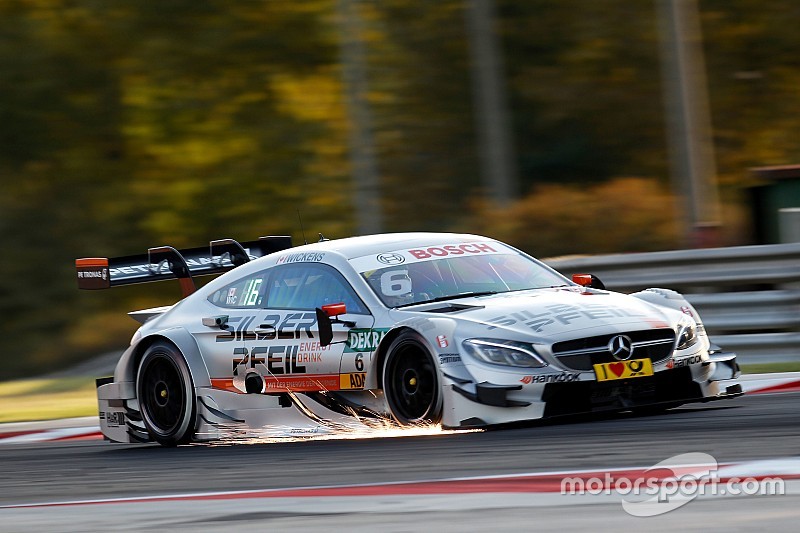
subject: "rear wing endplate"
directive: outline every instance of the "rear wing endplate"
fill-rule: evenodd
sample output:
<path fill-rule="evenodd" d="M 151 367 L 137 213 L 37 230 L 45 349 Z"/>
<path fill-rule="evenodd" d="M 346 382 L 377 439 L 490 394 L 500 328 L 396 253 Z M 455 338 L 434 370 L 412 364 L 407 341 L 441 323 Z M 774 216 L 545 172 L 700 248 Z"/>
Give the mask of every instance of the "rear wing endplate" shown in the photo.
<path fill-rule="evenodd" d="M 240 243 L 232 239 L 213 240 L 208 247 L 195 248 L 180 250 L 167 246 L 150 248 L 146 254 L 128 256 L 117 258 L 84 258 L 76 260 L 77 280 L 79 289 L 105 289 L 117 286 L 174 279 L 179 279 L 184 297 L 195 291 L 193 277 L 220 274 L 250 261 L 292 247 L 291 236 L 268 236 L 257 240 Z"/>

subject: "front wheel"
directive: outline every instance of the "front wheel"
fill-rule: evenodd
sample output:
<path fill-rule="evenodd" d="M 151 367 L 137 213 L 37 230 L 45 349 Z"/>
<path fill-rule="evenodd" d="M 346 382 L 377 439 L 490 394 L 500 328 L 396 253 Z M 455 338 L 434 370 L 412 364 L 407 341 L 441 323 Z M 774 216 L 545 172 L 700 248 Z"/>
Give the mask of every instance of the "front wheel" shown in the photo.
<path fill-rule="evenodd" d="M 137 396 L 143 421 L 151 437 L 162 445 L 173 446 L 189 442 L 195 434 L 196 404 L 191 375 L 183 356 L 173 345 L 166 343 L 157 343 L 148 348 L 141 360 L 137 375 Z"/>
<path fill-rule="evenodd" d="M 409 426 L 413 425 L 438 423 L 442 416 L 442 396 L 436 366 L 430 353 L 418 335 L 409 331 L 400 334 L 390 345 L 383 369 L 383 383 L 384 393 L 392 415 L 401 425 Z"/>

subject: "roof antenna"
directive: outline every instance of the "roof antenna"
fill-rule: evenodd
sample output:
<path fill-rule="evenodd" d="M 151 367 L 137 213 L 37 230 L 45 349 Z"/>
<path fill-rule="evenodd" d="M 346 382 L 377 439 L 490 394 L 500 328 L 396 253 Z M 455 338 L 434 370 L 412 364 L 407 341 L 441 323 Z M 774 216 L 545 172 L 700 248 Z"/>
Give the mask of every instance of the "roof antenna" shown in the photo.
<path fill-rule="evenodd" d="M 307 246 L 308 242 L 305 236 L 303 224 L 301 216 L 300 211 L 299 209 L 296 209 L 301 228 L 301 232 L 303 237 L 304 242 Z"/>
<path fill-rule="evenodd" d="M 322 233 L 319 233 L 319 238 L 320 238 L 318 242 L 324 242 L 330 240 L 326 238 L 325 238 Z"/>

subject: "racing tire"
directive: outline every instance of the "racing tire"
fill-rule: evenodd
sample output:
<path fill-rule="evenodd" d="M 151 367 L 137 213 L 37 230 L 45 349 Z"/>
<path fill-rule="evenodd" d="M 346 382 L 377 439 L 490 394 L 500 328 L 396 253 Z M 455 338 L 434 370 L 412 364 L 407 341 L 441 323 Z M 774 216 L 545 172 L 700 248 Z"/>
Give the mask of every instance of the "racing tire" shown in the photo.
<path fill-rule="evenodd" d="M 149 347 L 144 354 L 138 367 L 136 387 L 142 419 L 152 439 L 165 446 L 175 446 L 189 442 L 193 438 L 196 428 L 197 409 L 193 383 L 188 366 L 183 356 L 173 345 L 166 343 L 156 343 Z"/>
<path fill-rule="evenodd" d="M 406 331 L 397 336 L 389 346 L 383 368 L 383 384 L 384 394 L 392 416 L 400 425 L 411 426 L 440 423 L 442 416 L 442 394 L 436 365 L 430 353 L 419 336 L 411 331 Z"/>

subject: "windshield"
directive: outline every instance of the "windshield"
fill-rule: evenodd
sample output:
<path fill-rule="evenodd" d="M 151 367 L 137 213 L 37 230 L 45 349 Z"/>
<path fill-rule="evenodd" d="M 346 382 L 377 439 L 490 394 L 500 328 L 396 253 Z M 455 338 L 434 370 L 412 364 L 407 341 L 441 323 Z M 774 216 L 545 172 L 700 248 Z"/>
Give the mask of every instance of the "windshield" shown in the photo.
<path fill-rule="evenodd" d="M 459 254 L 445 254 L 446 257 L 438 258 L 436 254 L 428 254 L 428 258 L 421 254 L 411 255 L 408 261 L 399 262 L 399 258 L 407 254 L 400 252 L 381 254 L 397 264 L 360 272 L 377 296 L 390 308 L 453 298 L 568 285 L 567 280 L 533 260 L 505 247 L 501 251 L 499 243 L 491 243 L 491 253 Z M 449 246 L 442 246 L 434 249 L 446 250 Z"/>

